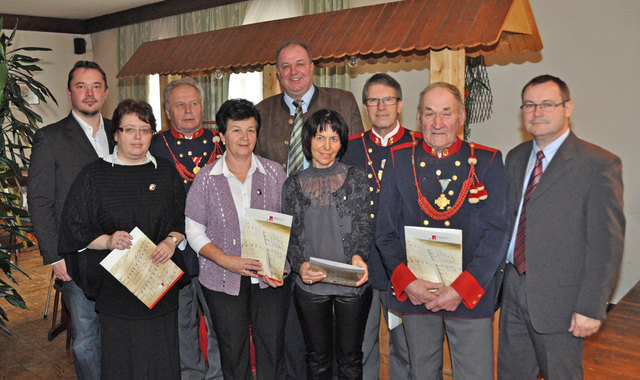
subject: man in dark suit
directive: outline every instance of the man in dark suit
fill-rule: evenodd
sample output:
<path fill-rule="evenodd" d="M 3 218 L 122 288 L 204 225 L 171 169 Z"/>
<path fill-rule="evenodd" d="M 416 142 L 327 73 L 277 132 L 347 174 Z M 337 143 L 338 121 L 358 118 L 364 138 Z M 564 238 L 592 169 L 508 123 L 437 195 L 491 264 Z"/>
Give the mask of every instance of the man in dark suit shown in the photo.
<path fill-rule="evenodd" d="M 350 134 L 363 131 L 362 121 L 357 103 L 352 93 L 340 89 L 317 87 L 313 84 L 313 69 L 312 54 L 308 46 L 302 43 L 293 41 L 285 41 L 276 49 L 276 68 L 280 83 L 285 93 L 272 96 L 256 105 L 262 118 L 255 153 L 266 158 L 280 163 L 289 176 L 309 166 L 302 154 L 300 131 L 303 121 L 315 112 L 322 109 L 329 109 L 340 113 L 348 125 Z M 287 368 L 287 378 L 296 380 L 306 378 L 305 360 L 304 355 L 306 351 L 299 322 L 295 313 L 295 308 L 291 300 L 285 336 L 285 357 Z"/>
<path fill-rule="evenodd" d="M 111 128 L 111 121 L 103 118 L 100 113 L 108 94 L 106 75 L 96 62 L 78 61 L 68 75 L 67 93 L 72 105 L 72 111 L 67 117 L 38 131 L 34 137 L 29 174 L 28 206 L 41 254 L 45 265 L 50 263 L 57 278 L 64 281 L 63 296 L 70 313 L 72 328 L 74 360 L 78 379 L 99 379 L 101 357 L 98 318 L 94 308 L 94 302 L 87 299 L 82 291 L 73 280 L 76 268 L 68 267 L 58 251 L 58 228 L 65 199 L 70 188 L 77 175 L 85 165 L 110 153 L 112 147 L 107 137 Z"/>
<path fill-rule="evenodd" d="M 625 226 L 621 161 L 617 156 L 599 147 L 579 139 L 570 129 L 570 117 L 574 107 L 567 85 L 559 78 L 549 75 L 541 75 L 528 82 L 522 90 L 522 116 L 525 129 L 533 136 L 533 140 L 522 143 L 509 152 L 506 159 L 506 169 L 508 181 L 511 235 L 503 281 L 498 360 L 498 379 L 536 379 L 540 371 L 545 379 L 579 379 L 583 378 L 582 355 L 584 339 L 598 331 L 605 317 L 606 308 L 619 268 L 623 249 Z"/>

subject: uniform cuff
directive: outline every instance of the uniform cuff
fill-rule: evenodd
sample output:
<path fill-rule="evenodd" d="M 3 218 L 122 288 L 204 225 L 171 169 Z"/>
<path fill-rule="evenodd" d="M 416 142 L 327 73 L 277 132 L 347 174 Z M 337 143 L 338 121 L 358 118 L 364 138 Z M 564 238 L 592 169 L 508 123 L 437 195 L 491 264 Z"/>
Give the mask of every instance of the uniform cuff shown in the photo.
<path fill-rule="evenodd" d="M 469 309 L 474 309 L 484 294 L 485 291 L 478 282 L 468 271 L 463 271 L 458 278 L 450 285 L 462 298 L 463 304 Z"/>
<path fill-rule="evenodd" d="M 390 280 L 393 286 L 395 297 L 401 302 L 407 299 L 407 294 L 403 291 L 409 284 L 417 279 L 417 278 L 406 265 L 403 263 L 396 267 L 392 275 Z"/>

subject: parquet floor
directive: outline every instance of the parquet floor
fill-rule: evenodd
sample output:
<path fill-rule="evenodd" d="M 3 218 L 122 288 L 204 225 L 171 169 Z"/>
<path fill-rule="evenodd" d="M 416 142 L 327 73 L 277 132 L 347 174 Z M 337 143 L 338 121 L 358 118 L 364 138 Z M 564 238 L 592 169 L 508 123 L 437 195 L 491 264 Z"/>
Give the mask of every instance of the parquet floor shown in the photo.
<path fill-rule="evenodd" d="M 72 351 L 65 349 L 66 337 L 66 330 L 51 342 L 47 341 L 47 334 L 51 326 L 51 320 L 53 316 L 53 293 L 47 319 L 43 319 L 47 291 L 51 274 L 50 266 L 43 266 L 41 257 L 37 249 L 19 252 L 19 267 L 29 275 L 30 279 L 19 273 L 14 272 L 14 276 L 18 282 L 17 289 L 26 302 L 28 310 L 17 309 L 4 300 L 0 300 L 0 304 L 7 314 L 9 320 L 7 325 L 12 334 L 8 336 L 0 331 L 0 379 L 23 380 L 54 379 L 77 379 L 74 371 Z M 4 280 L 9 281 L 2 274 Z"/>

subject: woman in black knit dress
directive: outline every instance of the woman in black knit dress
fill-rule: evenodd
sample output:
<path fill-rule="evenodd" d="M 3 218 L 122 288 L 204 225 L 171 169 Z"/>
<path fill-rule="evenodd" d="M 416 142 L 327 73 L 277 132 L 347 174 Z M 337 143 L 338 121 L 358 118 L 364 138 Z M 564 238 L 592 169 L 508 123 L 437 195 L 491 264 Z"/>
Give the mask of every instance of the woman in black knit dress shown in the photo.
<path fill-rule="evenodd" d="M 184 188 L 172 164 L 160 158 L 156 159 L 147 152 L 155 127 L 155 120 L 150 105 L 129 99 L 120 103 L 114 113 L 112 137 L 117 143 L 114 153 L 87 165 L 76 178 L 65 203 L 60 230 L 59 252 L 63 253 L 74 252 L 66 255 L 67 264 L 72 266 L 76 281 L 88 297 L 96 300 L 101 333 L 102 360 L 101 365 L 102 379 L 180 379 L 177 324 L 178 286 L 173 286 L 151 310 L 103 268 L 99 263 L 112 249 L 124 249 L 132 247 L 129 231 L 137 227 L 158 246 L 151 256 L 155 264 L 172 260 L 184 269 L 182 254 L 175 249 L 184 241 Z"/>

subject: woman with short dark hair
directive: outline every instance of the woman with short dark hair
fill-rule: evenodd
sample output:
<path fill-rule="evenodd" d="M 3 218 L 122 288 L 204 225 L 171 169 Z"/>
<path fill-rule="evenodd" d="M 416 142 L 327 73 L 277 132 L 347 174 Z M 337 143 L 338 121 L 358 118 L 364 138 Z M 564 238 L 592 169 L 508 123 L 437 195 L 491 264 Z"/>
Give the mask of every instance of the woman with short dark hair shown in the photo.
<path fill-rule="evenodd" d="M 342 116 L 335 111 L 321 110 L 310 116 L 303 126 L 302 135 L 302 151 L 311 164 L 308 168 L 288 178 L 283 187 L 283 212 L 293 216 L 293 220 L 288 255 L 292 270 L 297 273 L 294 289 L 294 299 L 307 349 L 307 375 L 309 379 L 332 379 L 332 364 L 335 356 L 338 366 L 339 379 L 362 379 L 362 342 L 372 294 L 371 287 L 367 284 L 368 272 L 366 262 L 372 239 L 373 221 L 368 213 L 370 200 L 366 175 L 361 169 L 343 164 L 339 160 L 346 150 L 348 139 L 348 129 Z M 365 269 L 364 275 L 354 287 L 323 283 L 324 273 L 310 269 L 310 256 L 354 265 Z"/>
<path fill-rule="evenodd" d="M 74 252 L 64 257 L 68 264 L 77 266 L 79 277 L 74 279 L 90 299 L 95 299 L 99 317 L 102 355 L 101 366 L 101 379 L 180 379 L 177 321 L 178 299 L 178 285 L 174 286 L 150 309 L 99 264 L 114 249 L 128 249 L 132 246 L 130 231 L 137 227 L 157 246 L 150 256 L 155 264 L 171 260 L 184 270 L 182 255 L 175 248 L 184 241 L 184 187 L 173 165 L 166 160 L 154 158 L 148 151 L 156 124 L 151 107 L 145 102 L 126 99 L 119 104 L 113 114 L 111 136 L 117 144 L 113 153 L 86 166 L 77 177 L 67 197 L 61 219 L 59 253 Z"/>
<path fill-rule="evenodd" d="M 290 297 L 290 281 L 287 276 L 282 284 L 255 273 L 263 268 L 260 262 L 241 257 L 242 238 L 246 209 L 251 208 L 280 212 L 281 190 L 286 176 L 281 166 L 274 162 L 253 154 L 261 117 L 252 103 L 243 99 L 232 99 L 223 103 L 216 115 L 216 122 L 226 151 L 222 157 L 198 172 L 188 195 L 186 209 L 188 242 L 199 255 L 200 272 L 199 277 L 205 299 L 209 307 L 220 350 L 222 370 L 225 379 L 252 380 L 252 373 L 250 359 L 250 330 L 252 335 L 256 354 L 256 379 L 285 379 L 284 350 L 284 330 Z"/>

